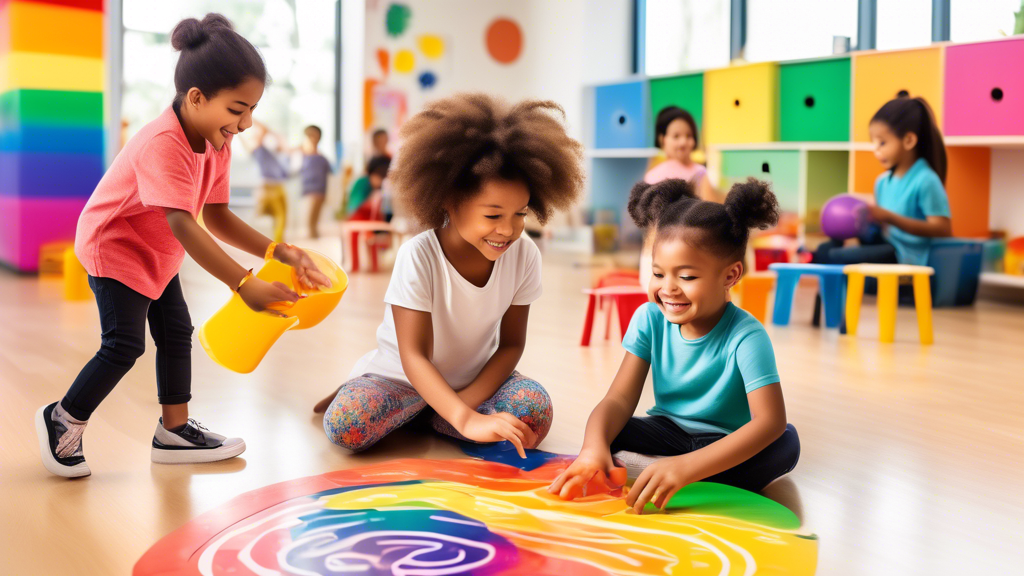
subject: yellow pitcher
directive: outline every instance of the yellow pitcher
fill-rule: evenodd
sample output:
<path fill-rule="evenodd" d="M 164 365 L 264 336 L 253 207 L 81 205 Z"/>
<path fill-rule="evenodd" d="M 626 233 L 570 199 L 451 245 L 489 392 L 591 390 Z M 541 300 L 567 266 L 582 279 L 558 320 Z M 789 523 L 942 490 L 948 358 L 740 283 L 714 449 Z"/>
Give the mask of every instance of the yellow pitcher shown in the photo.
<path fill-rule="evenodd" d="M 268 260 L 255 276 L 267 282 L 280 282 L 301 295 L 307 296 L 294 304 L 278 310 L 288 315 L 284 318 L 264 312 L 255 312 L 248 307 L 236 292 L 229 301 L 200 327 L 199 341 L 210 357 L 219 364 L 235 372 L 250 373 L 255 369 L 272 346 L 289 329 L 308 329 L 318 324 L 334 310 L 347 288 L 348 278 L 344 271 L 329 258 L 317 252 L 304 249 L 316 265 L 331 281 L 331 287 L 322 289 L 303 289 L 299 284 L 291 267 L 274 260 Z"/>

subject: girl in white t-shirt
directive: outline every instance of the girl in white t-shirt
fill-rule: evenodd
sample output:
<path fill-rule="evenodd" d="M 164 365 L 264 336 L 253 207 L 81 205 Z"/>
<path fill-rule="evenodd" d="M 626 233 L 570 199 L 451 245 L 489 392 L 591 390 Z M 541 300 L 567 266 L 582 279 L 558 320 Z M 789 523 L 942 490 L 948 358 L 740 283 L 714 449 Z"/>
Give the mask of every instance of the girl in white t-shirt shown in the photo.
<path fill-rule="evenodd" d="M 521 455 L 541 441 L 551 427 L 552 401 L 541 385 L 515 371 L 525 345 L 529 305 L 541 295 L 541 259 L 536 245 L 522 233 L 528 213 L 543 224 L 555 209 L 567 209 L 578 199 L 584 180 L 581 144 L 565 134 L 563 109 L 553 102 L 525 101 L 512 106 L 485 94 L 464 94 L 433 102 L 402 127 L 400 161 L 390 174 L 397 199 L 412 217 L 430 229 L 401 246 L 386 296 L 385 318 L 377 332 L 378 347 L 359 360 L 345 383 L 316 407 L 327 406 L 324 422 L 326 434 L 334 444 L 356 451 L 366 449 L 429 406 L 433 411 L 432 428 L 449 436 L 479 442 L 510 441 Z"/>

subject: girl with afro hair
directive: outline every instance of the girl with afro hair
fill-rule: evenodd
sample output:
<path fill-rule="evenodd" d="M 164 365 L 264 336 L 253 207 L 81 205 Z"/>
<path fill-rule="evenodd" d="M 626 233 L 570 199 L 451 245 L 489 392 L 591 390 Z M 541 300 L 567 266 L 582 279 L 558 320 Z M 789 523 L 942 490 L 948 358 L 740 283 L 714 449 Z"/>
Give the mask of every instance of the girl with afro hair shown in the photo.
<path fill-rule="evenodd" d="M 728 292 L 740 279 L 750 229 L 772 227 L 780 217 L 777 200 L 767 184 L 753 179 L 734 185 L 723 204 L 697 199 L 692 183 L 675 178 L 652 185 L 641 183 L 634 188 L 632 210 L 647 206 L 646 224 L 653 227 L 653 273 L 648 290 L 650 302 L 637 309 L 622 341 L 626 354 L 605 398 L 599 403 L 588 420 L 581 454 L 548 490 L 565 498 L 577 497 L 592 479 L 611 484 L 611 468 L 624 465 L 634 482 L 625 501 L 639 514 L 648 502 L 662 509 L 677 490 L 693 482 L 705 480 L 757 491 L 795 467 L 801 450 L 796 430 L 788 422 L 774 354 L 769 336 L 757 319 L 728 301 Z M 655 403 L 646 417 L 633 417 L 648 376 L 652 371 Z"/>
<path fill-rule="evenodd" d="M 578 200 L 585 179 L 581 144 L 566 134 L 562 107 L 550 101 L 523 101 L 513 106 L 486 94 L 463 94 L 433 102 L 403 125 L 397 165 L 391 172 L 396 201 L 402 204 L 409 216 L 429 229 L 400 247 L 385 300 L 385 317 L 377 332 L 378 347 L 359 360 L 344 384 L 315 408 L 325 408 L 324 429 L 331 442 L 353 451 L 364 450 L 429 407 L 431 427 L 442 434 L 476 442 L 510 441 L 522 457 L 542 440 L 550 428 L 553 411 L 550 398 L 540 384 L 515 371 L 525 346 L 529 306 L 541 295 L 541 261 L 538 247 L 522 232 L 528 214 L 544 224 L 555 210 L 566 210 Z"/>

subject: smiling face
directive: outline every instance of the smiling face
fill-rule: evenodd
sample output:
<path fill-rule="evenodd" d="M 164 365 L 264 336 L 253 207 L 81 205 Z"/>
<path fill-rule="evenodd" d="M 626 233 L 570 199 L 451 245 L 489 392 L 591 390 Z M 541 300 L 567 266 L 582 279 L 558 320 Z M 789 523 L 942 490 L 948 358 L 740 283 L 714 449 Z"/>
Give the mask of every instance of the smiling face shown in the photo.
<path fill-rule="evenodd" d="M 454 209 L 449 210 L 450 223 L 464 241 L 477 249 L 483 256 L 492 261 L 497 260 L 520 236 L 524 229 L 530 195 L 529 190 L 523 182 L 515 180 L 488 180 L 480 187 L 480 192 Z"/>
<path fill-rule="evenodd" d="M 874 149 L 875 156 L 885 169 L 891 169 L 903 164 L 912 163 L 914 158 L 914 149 L 917 143 L 917 135 L 910 131 L 901 138 L 885 122 L 877 121 L 869 124 L 869 132 Z"/>
<path fill-rule="evenodd" d="M 657 239 L 653 248 L 652 278 L 648 288 L 649 297 L 662 311 L 667 320 L 681 326 L 682 333 L 689 338 L 697 338 L 709 332 L 720 319 L 728 300 L 728 291 L 739 279 L 742 273 L 742 262 L 727 262 L 708 251 L 696 248 L 686 241 L 685 234 Z"/>
<path fill-rule="evenodd" d="M 249 128 L 252 124 L 252 113 L 262 96 L 265 87 L 264 83 L 253 78 L 249 78 L 236 87 L 221 90 L 207 100 L 197 88 L 190 89 L 182 106 L 190 107 L 188 116 L 194 129 L 217 150 L 221 150 L 230 135 L 239 133 Z"/>
<path fill-rule="evenodd" d="M 671 122 L 667 128 L 665 135 L 661 137 L 661 143 L 667 157 L 687 164 L 690 160 L 690 156 L 695 147 L 695 139 L 693 131 L 689 123 L 683 119 L 678 118 Z"/>

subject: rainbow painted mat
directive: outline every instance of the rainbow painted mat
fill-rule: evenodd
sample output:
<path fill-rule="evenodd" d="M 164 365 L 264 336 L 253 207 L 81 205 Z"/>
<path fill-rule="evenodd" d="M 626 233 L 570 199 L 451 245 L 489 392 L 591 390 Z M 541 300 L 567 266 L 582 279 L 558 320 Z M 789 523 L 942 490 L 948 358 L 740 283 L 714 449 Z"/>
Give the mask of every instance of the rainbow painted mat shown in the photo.
<path fill-rule="evenodd" d="M 370 575 L 436 576 L 460 574 L 489 575 L 691 575 L 814 574 L 817 557 L 817 537 L 802 531 L 797 517 L 781 505 L 751 492 L 713 483 L 695 483 L 676 493 L 663 514 L 650 507 L 640 516 L 626 506 L 621 491 L 566 502 L 546 492 L 546 487 L 573 459 L 531 450 L 530 460 L 507 464 L 506 454 L 477 449 L 475 455 L 491 458 L 448 460 L 403 459 L 284 482 L 241 495 L 222 506 L 195 519 L 153 545 L 135 565 L 133 575 L 237 575 L 252 576 L 349 574 Z"/>

